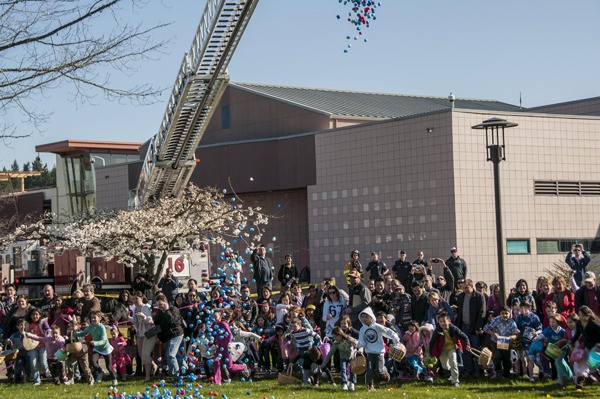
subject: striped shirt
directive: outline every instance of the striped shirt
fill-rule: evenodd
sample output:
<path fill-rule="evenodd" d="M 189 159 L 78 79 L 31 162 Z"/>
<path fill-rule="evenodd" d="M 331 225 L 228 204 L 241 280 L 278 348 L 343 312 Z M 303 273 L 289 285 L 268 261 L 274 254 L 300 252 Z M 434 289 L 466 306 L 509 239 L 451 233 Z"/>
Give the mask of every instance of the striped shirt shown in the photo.
<path fill-rule="evenodd" d="M 314 339 L 318 339 L 319 335 L 313 331 L 309 331 L 309 330 L 305 328 L 301 328 L 300 330 L 296 331 L 291 331 L 288 336 L 292 339 L 296 349 L 299 352 L 308 350 L 312 346 Z"/>

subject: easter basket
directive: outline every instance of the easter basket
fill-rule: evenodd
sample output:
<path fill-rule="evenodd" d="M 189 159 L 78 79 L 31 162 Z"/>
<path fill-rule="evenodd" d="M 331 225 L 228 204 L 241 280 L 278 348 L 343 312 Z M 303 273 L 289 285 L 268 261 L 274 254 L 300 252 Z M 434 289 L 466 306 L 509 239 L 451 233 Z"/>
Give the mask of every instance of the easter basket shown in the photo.
<path fill-rule="evenodd" d="M 354 358 L 350 360 L 350 365 L 351 373 L 356 375 L 360 375 L 364 374 L 367 370 L 367 360 L 365 356 L 361 353 L 359 351 Z"/>
<path fill-rule="evenodd" d="M 389 347 L 389 351 L 388 353 L 389 357 L 393 359 L 395 361 L 400 362 L 404 357 L 406 352 L 406 348 L 404 344 L 400 343 L 397 343 Z"/>
<path fill-rule="evenodd" d="M 286 372 L 279 372 L 278 375 L 278 383 L 281 385 L 290 385 L 299 384 L 301 381 L 297 377 L 293 376 L 293 364 L 289 364 Z"/>
<path fill-rule="evenodd" d="M 561 340 L 555 343 L 548 343 L 546 349 L 545 348 L 545 353 L 548 357 L 552 359 L 556 359 L 561 356 L 562 352 L 562 347 L 566 344 L 566 340 Z"/>
<path fill-rule="evenodd" d="M 486 366 L 491 362 L 492 358 L 492 352 L 487 348 L 483 348 L 481 351 L 477 349 L 473 348 L 472 347 L 469 351 L 472 355 L 478 359 L 478 364 L 481 366 Z"/>

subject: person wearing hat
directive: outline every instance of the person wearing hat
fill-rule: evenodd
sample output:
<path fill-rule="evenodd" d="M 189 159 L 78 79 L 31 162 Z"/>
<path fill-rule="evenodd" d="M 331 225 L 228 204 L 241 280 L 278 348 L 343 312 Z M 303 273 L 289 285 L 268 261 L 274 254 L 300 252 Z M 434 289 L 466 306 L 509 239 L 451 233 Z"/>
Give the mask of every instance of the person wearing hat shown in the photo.
<path fill-rule="evenodd" d="M 358 272 L 361 279 L 362 279 L 363 267 L 359 259 L 360 257 L 360 252 L 356 249 L 350 253 L 351 259 L 345 264 L 344 274 L 347 278 L 347 283 L 349 287 L 351 284 L 351 279 L 349 274 L 354 271 Z"/>
<path fill-rule="evenodd" d="M 455 280 L 462 279 L 466 279 L 467 275 L 467 264 L 465 260 L 459 256 L 457 248 L 455 246 L 450 249 L 451 256 L 447 259 L 445 263 L 452 273 L 455 279 Z"/>
<path fill-rule="evenodd" d="M 583 285 L 575 291 L 575 309 L 580 309 L 582 305 L 588 306 L 596 315 L 600 316 L 600 286 L 596 285 L 596 278 L 595 273 L 591 272 L 586 272 L 584 275 Z"/>

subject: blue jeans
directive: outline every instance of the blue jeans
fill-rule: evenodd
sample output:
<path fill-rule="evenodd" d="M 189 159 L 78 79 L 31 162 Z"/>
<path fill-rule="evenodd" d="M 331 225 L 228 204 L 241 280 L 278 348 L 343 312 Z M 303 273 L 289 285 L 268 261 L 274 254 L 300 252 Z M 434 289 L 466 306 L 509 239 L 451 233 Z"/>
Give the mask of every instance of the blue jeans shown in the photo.
<path fill-rule="evenodd" d="M 367 370 L 365 374 L 365 382 L 368 387 L 373 385 L 375 373 L 377 373 L 380 378 L 385 370 L 384 362 L 385 362 L 383 353 L 366 353 L 367 361 Z"/>
<path fill-rule="evenodd" d="M 349 359 L 341 359 L 340 357 L 340 372 L 341 382 L 342 384 L 346 384 L 350 382 L 355 384 L 357 379 L 355 374 L 351 374 L 349 365 L 350 361 Z"/>
<path fill-rule="evenodd" d="M 165 355 L 167 362 L 169 366 L 169 370 L 170 374 L 174 377 L 178 375 L 179 371 L 179 365 L 176 357 L 180 346 L 183 339 L 183 334 L 172 338 L 165 342 Z"/>
<path fill-rule="evenodd" d="M 33 382 L 36 383 L 40 382 L 40 374 L 43 373 L 45 374 L 48 369 L 47 355 L 45 346 L 40 348 L 36 348 L 28 351 L 29 361 L 29 366 Z"/>
<path fill-rule="evenodd" d="M 478 374 L 478 361 L 469 353 L 465 350 L 463 358 L 463 369 L 465 374 L 469 374 L 473 375 Z M 478 348 L 481 344 L 481 338 L 476 334 L 472 334 L 469 332 L 471 328 L 470 324 L 462 324 L 461 331 L 465 333 L 469 338 L 471 348 Z"/>

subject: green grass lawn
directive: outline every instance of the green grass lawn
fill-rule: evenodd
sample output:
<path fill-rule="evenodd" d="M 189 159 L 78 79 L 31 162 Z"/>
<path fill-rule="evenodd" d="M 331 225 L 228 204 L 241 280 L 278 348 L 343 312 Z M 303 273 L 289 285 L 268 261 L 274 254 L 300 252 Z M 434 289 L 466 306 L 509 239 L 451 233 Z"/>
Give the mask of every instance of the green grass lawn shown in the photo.
<path fill-rule="evenodd" d="M 207 399 L 212 395 L 214 399 L 234 399 L 238 398 L 257 399 L 282 399 L 286 398 L 303 399 L 338 398 L 343 397 L 356 398 L 399 399 L 416 398 L 420 399 L 431 398 L 465 398 L 469 399 L 492 398 L 555 398 L 600 397 L 600 388 L 598 384 L 586 386 L 583 391 L 576 391 L 573 384 L 561 389 L 552 382 L 540 383 L 531 383 L 525 379 L 498 383 L 483 379 L 472 380 L 464 379 L 460 388 L 456 389 L 439 381 L 431 384 L 420 382 L 393 383 L 378 386 L 375 392 L 366 392 L 364 384 L 358 385 L 355 392 L 342 392 L 339 383 L 336 388 L 326 383 L 320 387 L 280 386 L 274 378 L 250 382 L 235 382 L 220 387 L 210 384 L 203 384 L 197 393 Z M 41 386 L 35 387 L 30 384 L 24 385 L 15 385 L 2 381 L 0 385 L 0 399 L 19 399 L 38 398 L 51 399 L 92 398 L 107 399 L 109 383 L 105 381 L 92 387 L 83 384 L 54 386 L 51 382 L 44 382 Z M 129 395 L 139 392 L 145 393 L 147 386 L 143 381 L 137 380 L 119 384 L 118 393 L 124 392 Z M 172 383 L 165 386 L 175 397 L 176 389 Z"/>

